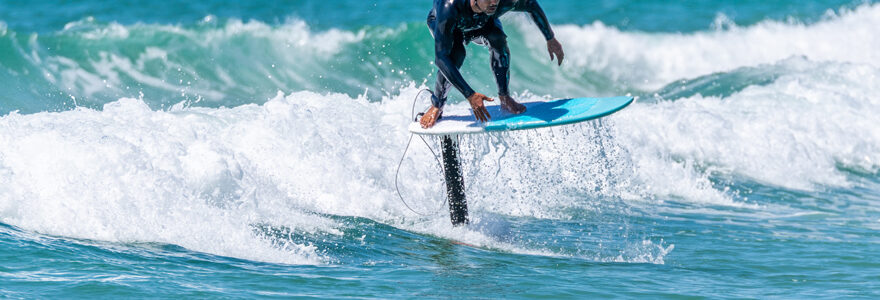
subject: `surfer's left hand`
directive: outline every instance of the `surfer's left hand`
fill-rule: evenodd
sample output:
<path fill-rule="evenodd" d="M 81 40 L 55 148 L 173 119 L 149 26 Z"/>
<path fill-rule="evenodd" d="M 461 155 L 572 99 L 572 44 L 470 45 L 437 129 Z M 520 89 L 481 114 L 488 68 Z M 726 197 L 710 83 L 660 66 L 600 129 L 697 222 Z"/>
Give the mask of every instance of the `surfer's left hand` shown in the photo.
<path fill-rule="evenodd" d="M 564 52 L 562 46 L 555 37 L 552 39 L 547 41 L 547 46 L 551 61 L 554 59 L 554 54 L 558 61 L 558 63 L 561 67 L 564 57 Z"/>

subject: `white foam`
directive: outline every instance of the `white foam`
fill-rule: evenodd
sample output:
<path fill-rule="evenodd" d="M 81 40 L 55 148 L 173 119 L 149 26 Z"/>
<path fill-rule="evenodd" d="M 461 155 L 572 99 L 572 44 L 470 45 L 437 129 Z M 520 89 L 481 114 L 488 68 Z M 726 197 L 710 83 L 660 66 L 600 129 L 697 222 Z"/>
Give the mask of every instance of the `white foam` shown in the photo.
<path fill-rule="evenodd" d="M 816 63 L 801 59 L 783 61 L 775 67 L 787 69 L 786 73 L 770 85 L 753 86 L 725 98 L 694 96 L 672 102 L 663 102 L 652 104 L 638 104 L 612 117 L 619 124 L 616 128 L 622 144 L 643 153 L 656 153 L 640 160 L 650 165 L 656 163 L 653 157 L 667 156 L 688 164 L 698 164 L 708 167 L 706 173 L 714 171 L 743 175 L 761 182 L 797 189 L 812 190 L 823 185 L 848 186 L 845 176 L 837 168 L 838 164 L 857 166 L 866 169 L 877 169 L 880 156 L 880 136 L 875 119 L 880 110 L 880 102 L 874 96 L 880 70 L 866 65 L 825 63 Z M 663 174 L 659 167 L 649 171 L 659 177 Z"/>
<path fill-rule="evenodd" d="M 36 232 L 109 241 L 140 241 L 170 243 L 205 252 L 259 260 L 292 263 L 319 263 L 331 260 L 313 246 L 266 236 L 254 230 L 255 225 L 285 226 L 305 235 L 316 233 L 341 234 L 339 223 L 311 213 L 364 217 L 399 227 L 519 253 L 556 256 L 552 251 L 505 242 L 489 234 L 452 228 L 443 207 L 444 191 L 437 163 L 427 150 L 416 143 L 404 162 L 400 187 L 412 207 L 420 211 L 437 213 L 425 218 L 411 213 L 396 199 L 394 171 L 406 140 L 411 101 L 419 89 L 411 86 L 377 103 L 344 95 L 303 92 L 277 96 L 264 104 L 214 109 L 177 107 L 170 112 L 150 110 L 141 99 L 122 99 L 106 105 L 101 112 L 84 108 L 58 113 L 0 116 L 0 221 Z M 555 219 L 571 219 L 570 209 L 600 214 L 608 210 L 625 214 L 632 205 L 652 206 L 671 196 L 694 204 L 694 210 L 706 206 L 746 206 L 708 180 L 713 172 L 746 176 L 759 182 L 800 189 L 849 184 L 835 165 L 841 163 L 877 170 L 880 136 L 873 117 L 880 113 L 880 102 L 870 96 L 878 83 L 879 69 L 865 65 L 815 62 L 804 59 L 792 59 L 762 68 L 781 69 L 779 78 L 766 86 L 753 86 L 725 98 L 695 96 L 675 101 L 636 104 L 600 122 L 462 140 L 469 199 L 473 212 Z M 624 260 L 655 262 L 664 255 L 651 245 L 630 247 L 637 253 L 652 253 L 647 258 L 623 254 Z M 522 95 L 521 100 L 537 100 L 536 96 Z"/>
<path fill-rule="evenodd" d="M 829 61 L 859 63 L 880 66 L 880 37 L 876 33 L 876 28 L 880 28 L 880 4 L 865 4 L 851 11 L 845 11 L 814 24 L 807 25 L 799 23 L 767 21 L 746 27 L 738 27 L 734 25 L 721 26 L 717 30 L 692 33 L 654 33 L 624 32 L 599 22 L 584 26 L 564 25 L 554 27 L 558 38 L 563 43 L 569 63 L 566 67 L 568 72 L 580 73 L 586 68 L 611 77 L 615 81 L 648 90 L 657 89 L 676 80 L 732 70 L 741 67 L 772 63 L 794 56 L 803 56 L 816 61 Z M 532 43 L 535 52 L 546 57 L 546 49 L 540 44 Z M 538 38 L 533 30 L 523 30 L 530 34 L 529 40 Z"/>
<path fill-rule="evenodd" d="M 123 99 L 108 104 L 100 111 L 82 108 L 59 113 L 11 114 L 0 119 L 0 221 L 41 233 L 106 241 L 171 243 L 198 251 L 257 260 L 290 263 L 317 263 L 332 261 L 313 246 L 263 235 L 253 228 L 262 224 L 288 227 L 298 234 L 322 233 L 341 234 L 340 224 L 311 212 L 364 217 L 416 231 L 450 237 L 513 252 L 542 255 L 547 251 L 506 243 L 485 234 L 450 227 L 445 207 L 426 219 L 411 213 L 398 201 L 394 187 L 394 170 L 406 139 L 411 100 L 419 90 L 413 87 L 402 89 L 400 95 L 377 103 L 337 94 L 322 95 L 303 91 L 286 96 L 280 94 L 265 104 L 216 109 L 179 107 L 171 112 L 151 111 L 141 99 Z M 530 173 L 517 169 L 521 164 L 502 165 L 501 178 L 482 177 L 485 171 L 475 171 L 475 180 L 485 181 L 470 190 L 475 213 L 482 211 L 542 217 L 566 217 L 559 211 L 571 207 L 606 207 L 598 199 L 579 204 L 582 199 L 565 192 L 581 193 L 591 197 L 617 197 L 630 190 L 640 194 L 637 184 L 614 176 L 631 171 L 595 167 L 589 160 L 564 161 L 566 152 L 552 154 L 552 145 L 547 145 L 538 156 L 543 161 L 561 160 L 562 168 L 553 164 L 534 164 L 535 172 L 546 175 L 562 169 L 561 186 L 548 185 L 549 181 L 529 180 Z M 436 162 L 428 151 L 414 149 L 406 159 L 400 188 L 413 207 L 421 211 L 436 211 L 445 197 Z M 599 151 L 586 140 L 572 146 L 595 157 Z M 624 151 L 613 156 L 622 162 L 605 161 L 601 164 L 626 165 Z M 512 183 L 514 190 L 502 188 L 511 179 L 524 179 L 520 184 Z M 545 141 L 562 147 L 566 142 L 544 136 Z"/>
<path fill-rule="evenodd" d="M 140 100 L 124 99 L 107 105 L 103 112 L 82 109 L 58 114 L 44 113 L 25 116 L 13 114 L 2 119 L 2 163 L 4 172 L 0 218 L 6 223 L 49 234 L 110 241 L 172 243 L 198 251 L 258 260 L 288 263 L 321 263 L 324 259 L 316 251 L 314 246 L 285 243 L 281 249 L 274 242 L 255 234 L 251 224 L 268 221 L 284 226 L 308 229 L 329 222 L 299 211 L 284 211 L 284 207 L 275 206 L 265 212 L 253 198 L 269 203 L 280 196 L 269 187 L 249 182 L 251 178 L 236 172 L 238 166 L 229 152 L 200 145 L 211 142 L 198 137 L 210 131 L 194 132 L 189 127 L 202 125 L 206 128 L 223 124 L 195 118 L 151 111 Z M 218 204 L 218 200 L 232 199 L 241 203 Z M 249 190 L 238 188 L 236 184 L 248 186 Z M 229 166 L 217 162 L 230 161 Z"/>

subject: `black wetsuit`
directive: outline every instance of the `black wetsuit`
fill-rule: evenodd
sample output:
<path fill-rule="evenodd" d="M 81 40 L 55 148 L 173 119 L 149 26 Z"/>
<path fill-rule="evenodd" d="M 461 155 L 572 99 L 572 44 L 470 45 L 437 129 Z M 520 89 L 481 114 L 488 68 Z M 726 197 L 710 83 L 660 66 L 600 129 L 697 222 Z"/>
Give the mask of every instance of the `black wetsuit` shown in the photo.
<path fill-rule="evenodd" d="M 437 80 L 432 101 L 434 106 L 441 108 L 445 104 L 448 92 L 450 86 L 454 86 L 467 98 L 474 94 L 474 90 L 470 87 L 459 72 L 466 55 L 465 45 L 470 42 L 488 46 L 490 51 L 491 59 L 491 66 L 494 73 L 499 90 L 499 95 L 508 95 L 510 53 L 507 44 L 507 37 L 498 18 L 509 11 L 520 11 L 529 13 L 547 40 L 554 39 L 554 34 L 544 13 L 536 0 L 500 0 L 495 14 L 491 16 L 484 13 L 475 13 L 470 6 L 471 0 L 434 0 L 434 6 L 428 16 L 427 23 L 435 39 L 435 63 L 439 69 L 437 76 Z"/>

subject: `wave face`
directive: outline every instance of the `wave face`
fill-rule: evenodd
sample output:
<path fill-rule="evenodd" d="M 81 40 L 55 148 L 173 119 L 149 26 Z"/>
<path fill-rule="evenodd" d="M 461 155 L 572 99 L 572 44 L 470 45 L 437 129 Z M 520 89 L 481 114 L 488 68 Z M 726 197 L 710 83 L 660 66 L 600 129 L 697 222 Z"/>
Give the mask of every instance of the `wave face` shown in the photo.
<path fill-rule="evenodd" d="M 874 273 L 880 198 L 880 101 L 874 96 L 879 87 L 880 5 L 869 2 L 837 2 L 824 6 L 813 3 L 789 9 L 785 1 L 732 11 L 721 3 L 693 9 L 694 19 L 676 25 L 623 19 L 637 11 L 665 10 L 681 18 L 683 8 L 655 0 L 637 4 L 608 0 L 593 11 L 599 21 L 566 11 L 554 28 L 567 53 L 562 68 L 549 61 L 539 33 L 525 16 L 513 15 L 504 19 L 513 54 L 511 89 L 520 100 L 534 101 L 573 96 L 634 95 L 638 100 L 625 110 L 595 122 L 511 133 L 459 137 L 473 226 L 462 229 L 449 226 L 440 167 L 429 148 L 438 149 L 437 140 L 414 141 L 401 161 L 414 99 L 420 110 L 427 102 L 418 92 L 434 85 L 432 41 L 420 17 L 364 21 L 362 12 L 335 27 L 307 12 L 327 9 L 314 3 L 283 21 L 266 20 L 267 7 L 258 8 L 251 20 L 217 8 L 208 18 L 190 6 L 180 13 L 199 20 L 190 23 L 150 22 L 80 18 L 57 25 L 26 24 L 18 18 L 0 24 L 0 82 L 0 147 L 0 253 L 0 265 L 9 266 L 11 277 L 0 276 L 0 291 L 26 296 L 28 287 L 19 282 L 66 280 L 65 291 L 76 295 L 97 281 L 124 295 L 178 295 L 182 293 L 228 297 L 264 295 L 343 297 L 396 294 L 446 296 L 518 295 L 515 286 L 527 286 L 535 295 L 588 294 L 629 297 L 644 294 L 758 297 L 775 293 L 812 296 L 868 295 L 879 290 Z M 464 75 L 478 91 L 495 92 L 486 49 L 470 44 Z M 145 282 L 167 279 L 179 286 L 158 289 Z M 37 273 L 12 258 L 30 256 Z M 566 3 L 547 1 L 547 11 L 562 11 Z M 44 253 L 53 253 L 58 264 L 41 263 Z M 450 106 L 466 106 L 454 91 Z M 207 272 L 226 278 L 218 284 Z M 49 284 L 40 295 L 54 294 Z M 786 15 L 760 14 L 769 9 Z"/>
<path fill-rule="evenodd" d="M 354 31 L 336 29 L 314 30 L 305 21 L 290 21 L 281 25 L 271 25 L 257 21 L 219 20 L 207 16 L 196 26 L 102 23 L 90 18 L 66 24 L 63 30 L 48 34 L 20 33 L 5 27 L 0 32 L 0 50 L 3 54 L 1 76 L 4 81 L 12 83 L 0 89 L 0 114 L 17 110 L 23 113 L 66 110 L 79 106 L 95 108 L 124 97 L 142 98 L 154 109 L 167 108 L 178 103 L 215 108 L 265 102 L 278 91 L 304 90 L 368 96 L 374 102 L 385 96 L 399 94 L 399 89 L 412 83 L 430 85 L 435 80 L 430 36 L 422 22 L 407 23 L 396 27 L 365 27 Z M 541 38 L 523 15 L 506 17 L 513 53 L 512 90 L 559 97 L 588 94 L 610 95 L 624 93 L 648 94 L 675 81 L 762 64 L 770 64 L 794 56 L 802 56 L 813 61 L 829 61 L 876 65 L 878 58 L 873 48 L 878 42 L 872 31 L 880 20 L 877 6 L 863 5 L 812 24 L 772 21 L 764 21 L 748 27 L 740 27 L 721 14 L 717 19 L 716 30 L 687 33 L 657 33 L 624 31 L 601 23 L 556 26 L 559 37 L 565 44 L 569 63 L 563 68 L 551 68 L 543 45 L 527 42 Z M 488 63 L 488 54 L 480 47 L 471 45 L 469 62 L 463 69 L 475 88 L 491 94 L 496 91 Z"/>

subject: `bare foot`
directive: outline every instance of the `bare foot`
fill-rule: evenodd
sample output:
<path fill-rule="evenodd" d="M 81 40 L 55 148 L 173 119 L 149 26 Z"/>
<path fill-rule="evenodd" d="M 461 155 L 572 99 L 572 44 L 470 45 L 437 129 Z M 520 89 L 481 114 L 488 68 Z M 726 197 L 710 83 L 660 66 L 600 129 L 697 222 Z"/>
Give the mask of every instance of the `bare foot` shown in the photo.
<path fill-rule="evenodd" d="M 526 111 L 526 107 L 523 105 L 515 101 L 512 97 L 508 96 L 499 96 L 501 108 L 505 110 L 514 114 L 518 114 L 522 113 Z"/>
<path fill-rule="evenodd" d="M 439 108 L 432 106 L 422 117 L 420 120 L 420 125 L 421 123 L 422 128 L 429 128 L 433 126 L 436 122 L 438 118 L 440 115 L 441 111 Z"/>

